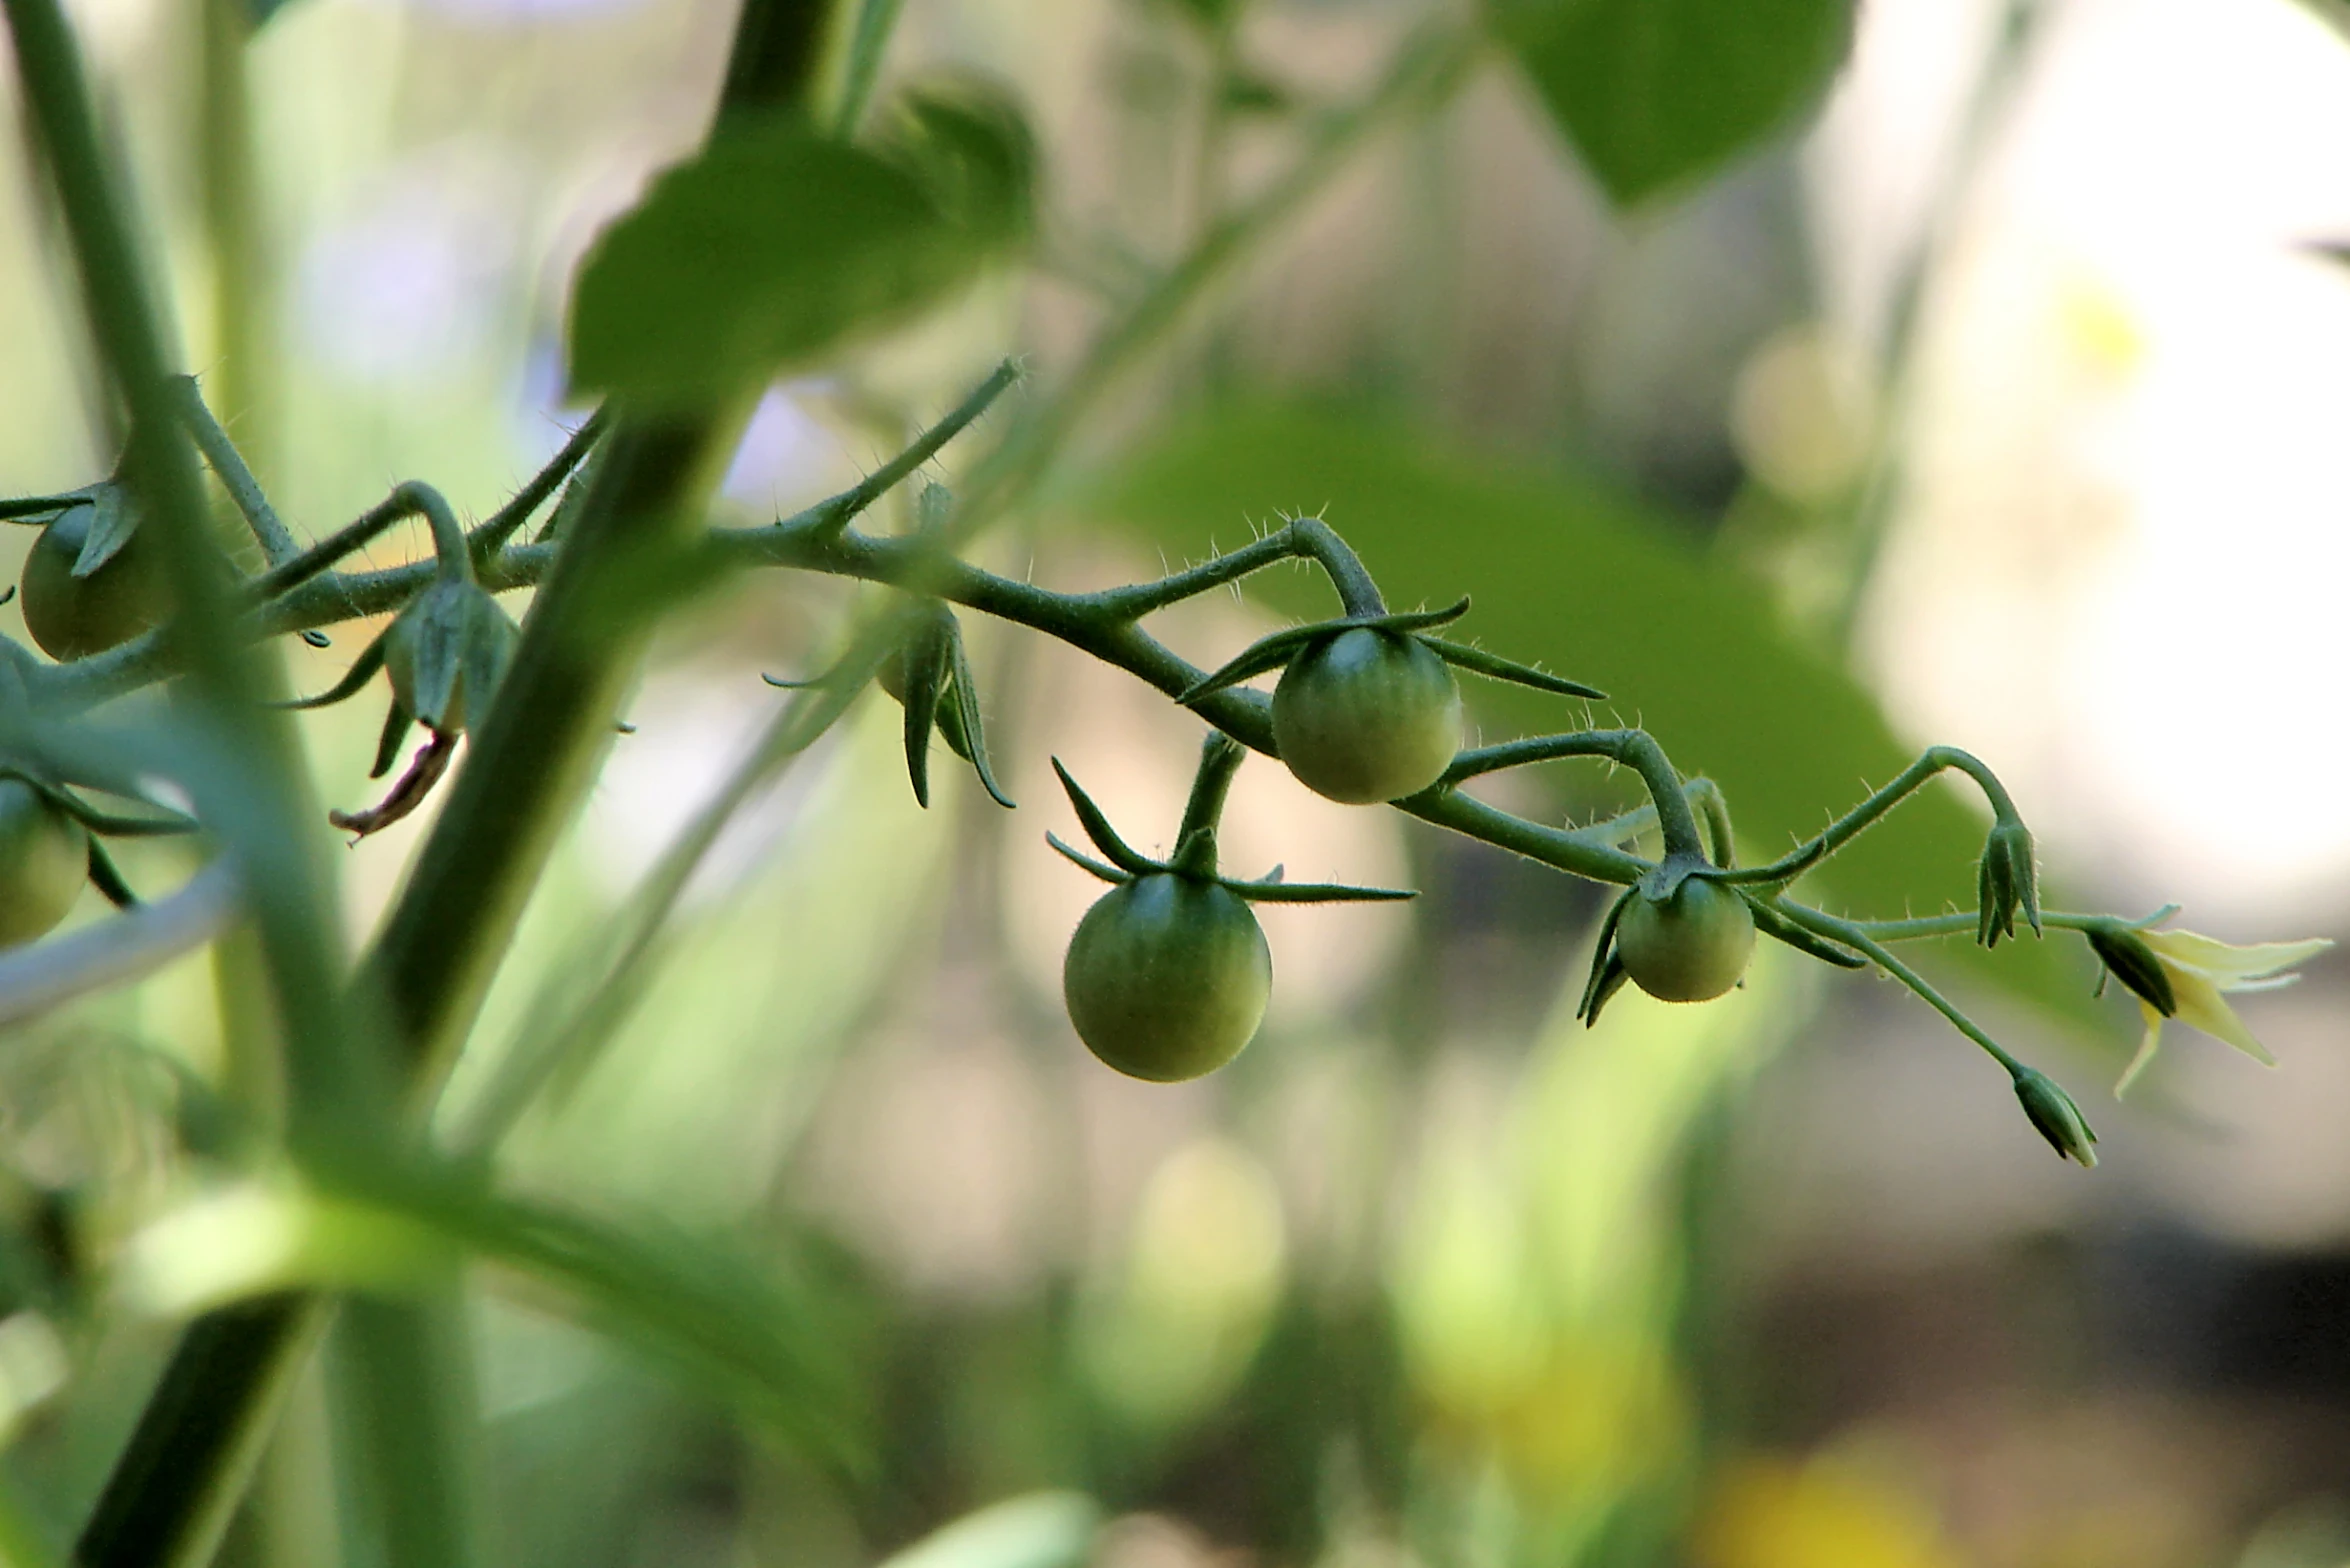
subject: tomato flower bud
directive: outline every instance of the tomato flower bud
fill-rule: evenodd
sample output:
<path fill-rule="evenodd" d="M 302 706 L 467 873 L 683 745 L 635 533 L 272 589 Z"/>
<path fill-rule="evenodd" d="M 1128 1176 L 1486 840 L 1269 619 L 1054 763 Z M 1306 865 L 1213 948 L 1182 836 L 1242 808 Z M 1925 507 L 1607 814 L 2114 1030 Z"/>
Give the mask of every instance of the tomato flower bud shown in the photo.
<path fill-rule="evenodd" d="M 2067 1092 L 2040 1071 L 2025 1067 L 2016 1072 L 2013 1083 L 2020 1102 L 2032 1125 L 2060 1156 L 2092 1169 L 2098 1163 L 2093 1147 L 2098 1139 Z"/>
<path fill-rule="evenodd" d="M 2042 930 L 2032 836 L 2021 821 L 2009 816 L 1996 823 L 1989 833 L 1978 869 L 1978 941 L 1987 948 L 1994 947 L 2002 935 L 2013 937 L 2019 908 L 2036 935 Z"/>

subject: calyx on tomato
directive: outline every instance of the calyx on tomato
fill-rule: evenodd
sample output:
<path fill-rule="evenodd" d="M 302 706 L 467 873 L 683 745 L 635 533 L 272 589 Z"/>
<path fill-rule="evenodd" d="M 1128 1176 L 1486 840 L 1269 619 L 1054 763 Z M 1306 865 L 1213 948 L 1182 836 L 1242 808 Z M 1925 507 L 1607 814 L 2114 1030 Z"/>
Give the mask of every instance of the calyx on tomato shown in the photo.
<path fill-rule="evenodd" d="M 1245 753 L 1231 738 L 1213 732 L 1207 739 L 1172 859 L 1156 861 L 1129 847 L 1056 758 L 1053 765 L 1087 835 L 1106 860 L 1097 860 L 1048 833 L 1048 844 L 1114 888 L 1088 910 L 1073 936 L 1064 964 L 1064 998 L 1078 1035 L 1100 1061 L 1129 1076 L 1164 1082 L 1199 1077 L 1236 1057 L 1255 1034 L 1270 993 L 1272 959 L 1249 903 L 1390 900 L 1414 897 L 1412 891 L 1284 882 L 1279 866 L 1260 881 L 1236 881 L 1217 872 L 1216 828 L 1231 780 Z"/>
<path fill-rule="evenodd" d="M 169 606 L 167 586 L 137 537 L 140 514 L 128 487 L 114 478 L 52 499 L 64 505 L 50 514 L 28 513 L 14 520 L 44 524 L 27 558 L 21 579 L 22 611 L 28 632 L 42 650 L 62 662 L 83 658 L 138 637 L 162 622 Z"/>
<path fill-rule="evenodd" d="M 929 741 L 933 729 L 955 755 L 971 764 L 983 788 L 997 804 L 1011 810 L 1015 805 L 994 776 L 985 743 L 983 720 L 977 697 L 976 682 L 956 617 L 941 600 L 923 600 L 909 612 L 906 636 L 882 661 L 874 678 L 883 691 L 904 707 L 904 744 L 909 780 L 918 803 L 926 809 L 929 803 Z M 785 680 L 763 675 L 769 685 L 789 689 L 826 684 L 839 673 L 837 668 L 807 680 Z M 929 486 L 922 499 L 945 493 L 937 486 Z"/>
<path fill-rule="evenodd" d="M 198 824 L 176 813 L 157 809 L 127 816 L 99 810 L 73 792 L 47 763 L 23 756 L 0 757 L 0 947 L 14 946 L 41 937 L 67 917 L 87 880 L 118 907 L 129 908 L 139 902 L 101 845 L 97 836 L 150 836 L 191 832 Z M 123 780 L 107 779 L 117 790 L 135 787 Z"/>
<path fill-rule="evenodd" d="M 358 813 L 329 812 L 331 823 L 364 837 L 414 812 L 450 765 L 458 736 L 490 709 L 521 637 L 517 624 L 475 579 L 468 543 L 447 504 L 427 486 L 406 486 L 431 527 L 438 567 L 434 581 L 411 598 L 385 630 L 360 653 L 342 679 L 325 692 L 287 704 L 294 708 L 322 707 L 354 696 L 380 669 L 387 674 L 394 694 L 369 777 L 380 778 L 390 770 L 410 729 L 421 722 L 429 736 L 404 775 L 378 805 Z"/>
<path fill-rule="evenodd" d="M 1178 701 L 1191 706 L 1252 677 L 1283 668 L 1271 709 L 1280 758 L 1303 784 L 1329 798 L 1354 805 L 1413 795 L 1438 783 L 1458 749 L 1462 718 L 1459 691 L 1448 666 L 1562 695 L 1599 699 L 1604 692 L 1430 633 L 1467 613 L 1469 599 L 1440 610 L 1396 613 L 1370 609 L 1269 634 L 1180 694 Z"/>

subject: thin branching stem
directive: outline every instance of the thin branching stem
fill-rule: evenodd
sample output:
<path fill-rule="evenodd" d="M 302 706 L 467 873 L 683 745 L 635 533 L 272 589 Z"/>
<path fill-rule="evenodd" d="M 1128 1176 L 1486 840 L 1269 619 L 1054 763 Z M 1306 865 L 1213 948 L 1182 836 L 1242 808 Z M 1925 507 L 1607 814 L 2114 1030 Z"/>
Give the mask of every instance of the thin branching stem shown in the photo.
<path fill-rule="evenodd" d="M 1657 810 L 1667 856 L 1704 859 L 1705 847 L 1686 787 L 1659 744 L 1642 729 L 1622 729 L 1539 736 L 1461 752 L 1446 771 L 1438 788 L 1449 788 L 1486 773 L 1546 761 L 1578 757 L 1601 757 L 1632 768 L 1640 775 Z"/>
<path fill-rule="evenodd" d="M 1964 1035 L 1992 1056 L 2014 1077 L 2023 1074 L 2025 1066 L 2003 1048 L 1993 1038 L 1883 944 L 1866 924 L 1834 916 L 1782 898 L 1772 901 L 1772 907 L 1800 927 L 1860 952 L 1932 1007 Z"/>
<path fill-rule="evenodd" d="M 470 534 L 468 542 L 477 566 L 493 556 L 579 467 L 608 428 L 609 418 L 605 409 L 599 408 L 572 433 L 555 455 L 503 506 Z"/>
<path fill-rule="evenodd" d="M 838 531 L 937 455 L 941 449 L 980 417 L 1024 372 L 1018 361 L 1007 359 L 957 408 L 858 484 L 803 514 L 806 528 L 819 535 Z"/>
<path fill-rule="evenodd" d="M 195 443 L 259 543 L 270 566 L 279 566 L 301 552 L 298 544 L 277 514 L 236 446 L 205 403 L 194 377 L 181 375 L 171 378 L 170 388 Z"/>
<path fill-rule="evenodd" d="M 1957 934 L 1974 935 L 1977 931 L 1981 912 L 1971 909 L 1937 916 L 1890 920 L 1864 920 L 1851 923 L 1880 942 L 1899 942 L 1936 938 Z M 2042 921 L 2045 926 L 2080 931 L 2101 928 L 2111 924 L 2114 917 L 2107 915 L 2043 910 Z"/>
<path fill-rule="evenodd" d="M 1945 746 L 1931 747 L 1899 775 L 1814 838 L 1769 867 L 1757 870 L 1764 877 L 1783 872 L 1790 877 L 1817 865 L 1865 831 L 1938 774 L 1948 769 L 1964 772 L 1981 788 L 1999 821 L 2016 821 L 2018 814 L 2009 794 L 1987 765 L 1961 749 Z"/>

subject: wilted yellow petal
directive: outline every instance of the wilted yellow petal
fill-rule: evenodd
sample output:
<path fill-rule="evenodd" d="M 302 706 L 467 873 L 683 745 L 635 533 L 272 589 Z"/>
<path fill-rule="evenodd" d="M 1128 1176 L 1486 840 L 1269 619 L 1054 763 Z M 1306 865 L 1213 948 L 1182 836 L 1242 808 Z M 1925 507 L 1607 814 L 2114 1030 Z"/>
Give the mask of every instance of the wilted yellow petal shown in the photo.
<path fill-rule="evenodd" d="M 2137 933 L 2167 967 L 2194 970 L 2225 991 L 2294 967 L 2333 945 L 2330 939 L 2317 938 L 2291 942 L 2233 945 L 2186 929 Z"/>
<path fill-rule="evenodd" d="M 2219 989 L 2208 980 L 2190 971 L 2174 970 L 2171 975 L 2177 1007 L 2175 1015 L 2180 1021 L 2226 1042 L 2265 1065 L 2276 1066 L 2276 1059 L 2246 1028 L 2222 998 Z"/>
<path fill-rule="evenodd" d="M 2151 1004 L 2141 1000 L 2140 1005 L 2147 1025 L 2140 1046 L 2117 1083 L 2113 1092 L 2118 1099 L 2125 1095 L 2156 1054 L 2165 1015 Z"/>

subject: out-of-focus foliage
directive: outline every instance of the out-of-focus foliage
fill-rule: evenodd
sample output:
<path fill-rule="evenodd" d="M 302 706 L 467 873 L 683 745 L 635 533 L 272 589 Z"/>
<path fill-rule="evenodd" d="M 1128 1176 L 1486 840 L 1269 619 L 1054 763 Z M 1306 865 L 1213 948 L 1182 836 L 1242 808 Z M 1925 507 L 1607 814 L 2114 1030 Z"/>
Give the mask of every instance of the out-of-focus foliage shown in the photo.
<path fill-rule="evenodd" d="M 1629 205 L 1682 185 L 1740 153 L 1820 98 L 1850 48 L 1854 0 L 1486 0 L 1486 10 L 1549 110 L 1610 196 Z"/>
<path fill-rule="evenodd" d="M 571 379 L 575 389 L 673 403 L 753 384 L 765 375 L 800 366 L 851 337 L 935 302 L 1026 229 L 1033 153 L 1018 112 L 998 99 L 966 93 L 920 95 L 906 104 L 897 145 L 870 152 L 821 135 L 799 118 L 723 132 L 694 159 L 662 175 L 641 205 L 608 229 L 582 267 L 571 320 Z"/>

